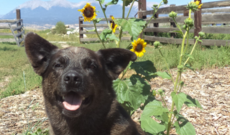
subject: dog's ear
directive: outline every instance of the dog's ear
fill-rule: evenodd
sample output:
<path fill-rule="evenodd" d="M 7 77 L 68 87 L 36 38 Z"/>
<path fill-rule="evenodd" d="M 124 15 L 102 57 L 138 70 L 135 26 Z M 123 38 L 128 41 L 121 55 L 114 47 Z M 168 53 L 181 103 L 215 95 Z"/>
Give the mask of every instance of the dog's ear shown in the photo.
<path fill-rule="evenodd" d="M 26 35 L 25 42 L 25 50 L 31 64 L 34 69 L 34 70 L 38 75 L 42 75 L 42 74 L 46 69 L 48 66 L 51 55 L 55 52 L 58 48 L 50 43 L 49 42 L 38 35 L 34 33 L 31 32 Z"/>
<path fill-rule="evenodd" d="M 110 77 L 113 79 L 116 79 L 119 75 L 126 67 L 129 63 L 131 61 L 135 61 L 137 58 L 136 54 L 126 49 L 117 48 L 113 48 L 111 49 L 107 49 L 99 50 L 97 53 L 103 60 L 104 61 Z"/>

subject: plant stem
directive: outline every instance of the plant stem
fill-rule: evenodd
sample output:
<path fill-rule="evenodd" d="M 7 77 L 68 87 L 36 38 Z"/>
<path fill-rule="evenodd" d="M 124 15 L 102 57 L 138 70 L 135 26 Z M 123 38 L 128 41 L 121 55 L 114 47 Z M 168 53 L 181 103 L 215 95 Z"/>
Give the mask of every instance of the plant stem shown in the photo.
<path fill-rule="evenodd" d="M 172 100 L 172 104 L 169 116 L 168 127 L 167 131 L 167 135 L 169 135 L 169 133 L 171 129 L 172 119 L 172 115 L 174 108 L 174 103 Z M 186 33 L 184 34 L 181 46 L 181 53 L 179 63 L 179 67 L 181 65 L 182 61 L 183 54 L 184 48 L 184 43 L 188 32 L 186 30 Z M 181 72 L 178 71 L 177 73 L 176 82 L 174 84 L 174 92 L 177 93 L 177 90 L 178 80 L 181 75 Z"/>
<path fill-rule="evenodd" d="M 103 8 L 101 3 L 100 0 L 99 1 L 99 3 L 104 15 L 107 22 L 109 28 L 111 29 L 111 27 L 109 23 L 108 22 L 107 16 L 106 16 L 104 8 Z"/>
<path fill-rule="evenodd" d="M 129 62 L 128 66 L 126 68 L 123 72 L 121 79 L 121 81 L 130 67 L 131 66 L 131 62 Z"/>
<path fill-rule="evenodd" d="M 123 30 L 121 29 L 120 28 L 119 35 L 119 39 L 117 47 L 120 48 L 121 39 Z M 123 0 L 123 5 L 122 9 L 123 7 L 122 11 L 123 9 L 122 14 L 122 19 L 126 18 L 125 17 L 125 0 Z M 130 10 L 131 10 L 132 7 L 130 7 Z M 128 14 L 129 16 L 129 13 Z M 130 12 L 130 11 L 129 11 L 129 12 Z"/>
<path fill-rule="evenodd" d="M 183 54 L 186 53 L 189 42 L 189 33 L 190 29 L 187 29 L 187 31 L 188 33 L 186 46 L 184 51 Z"/>
<path fill-rule="evenodd" d="M 167 105 L 165 100 L 163 96 L 160 94 L 160 95 L 165 107 L 167 108 Z"/>
<path fill-rule="evenodd" d="M 162 0 L 158 6 L 157 9 L 154 10 L 154 13 L 149 20 L 145 25 L 140 33 L 144 32 L 143 31 L 148 25 L 154 17 L 155 13 L 157 12 L 163 1 L 164 0 Z M 144 39 L 144 34 L 143 37 Z"/>
<path fill-rule="evenodd" d="M 176 21 L 174 17 L 173 20 L 175 23 L 175 24 L 179 30 L 183 33 L 182 29 L 181 28 Z"/>
<path fill-rule="evenodd" d="M 135 0 L 133 0 L 128 12 L 127 17 L 126 15 L 126 19 L 128 19 L 129 15 L 134 4 Z"/>
<path fill-rule="evenodd" d="M 171 77 L 172 82 L 174 83 L 174 78 L 173 80 L 172 74 L 170 70 L 169 65 L 166 59 L 163 55 L 163 54 L 160 49 L 161 48 L 158 49 L 165 62 L 167 66 L 167 69 Z"/>
<path fill-rule="evenodd" d="M 195 43 L 193 47 L 191 52 L 190 53 L 191 56 L 195 48 L 200 37 L 199 36 Z M 191 57 L 188 57 L 184 64 L 185 66 L 186 64 L 190 58 Z"/>
<path fill-rule="evenodd" d="M 104 46 L 104 41 L 102 41 L 100 37 L 96 27 L 96 23 L 94 22 L 93 21 L 94 25 L 95 31 L 102 44 L 105 49 L 106 49 L 105 44 Z"/>

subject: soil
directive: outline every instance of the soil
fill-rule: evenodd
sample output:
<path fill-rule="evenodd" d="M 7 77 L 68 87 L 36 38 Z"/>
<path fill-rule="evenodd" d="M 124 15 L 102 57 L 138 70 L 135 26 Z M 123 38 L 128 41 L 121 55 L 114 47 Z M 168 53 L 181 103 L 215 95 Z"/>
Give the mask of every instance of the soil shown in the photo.
<path fill-rule="evenodd" d="M 230 67 L 226 67 L 222 68 L 213 69 L 198 71 L 194 72 L 189 70 L 182 74 L 182 79 L 185 83 L 185 87 L 181 90 L 185 93 L 198 100 L 203 108 L 203 109 L 192 107 L 183 106 L 180 113 L 188 119 L 194 126 L 196 130 L 197 135 L 230 135 Z M 0 100 L 0 133 L 6 135 L 19 134 L 29 129 L 30 131 L 36 124 L 40 123 L 39 127 L 43 129 L 48 128 L 48 121 L 46 116 L 41 88 L 37 88 L 30 91 L 25 92 L 24 94 L 7 97 Z M 172 82 L 166 79 L 162 79 L 157 77 L 150 81 L 152 91 L 160 88 L 165 91 L 167 105 L 169 109 L 172 101 L 169 94 L 173 91 L 173 86 Z M 143 111 L 139 109 L 131 116 L 134 121 L 138 121 L 142 112 Z M 171 71 L 174 78 L 176 75 L 176 70 L 172 69 Z M 171 134 L 176 134 L 175 129 L 171 130 Z M 161 100 L 159 96 L 155 95 L 157 100 Z"/>

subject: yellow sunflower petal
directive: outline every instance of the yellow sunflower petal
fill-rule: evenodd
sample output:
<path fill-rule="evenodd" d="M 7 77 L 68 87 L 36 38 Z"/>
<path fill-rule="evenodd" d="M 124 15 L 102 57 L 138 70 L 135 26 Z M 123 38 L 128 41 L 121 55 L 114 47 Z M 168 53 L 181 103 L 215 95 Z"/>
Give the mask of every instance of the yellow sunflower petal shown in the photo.
<path fill-rule="evenodd" d="M 114 20 L 115 19 L 114 16 L 111 16 L 111 19 Z"/>

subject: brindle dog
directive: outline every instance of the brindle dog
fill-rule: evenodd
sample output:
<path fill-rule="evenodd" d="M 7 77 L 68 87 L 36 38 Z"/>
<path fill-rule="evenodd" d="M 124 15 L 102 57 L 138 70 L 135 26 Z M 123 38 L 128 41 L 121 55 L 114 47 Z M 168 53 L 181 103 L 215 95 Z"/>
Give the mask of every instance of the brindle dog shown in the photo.
<path fill-rule="evenodd" d="M 82 47 L 70 47 L 63 49 L 59 49 L 41 37 L 34 33 L 28 33 L 25 40 L 25 50 L 30 62 L 36 73 L 42 77 L 42 83 L 46 112 L 50 122 L 50 133 L 56 135 L 143 135 L 144 133 L 136 123 L 134 122 L 117 101 L 115 93 L 112 87 L 112 81 L 117 78 L 120 73 L 124 70 L 130 61 L 136 61 L 136 55 L 128 50 L 116 48 L 100 50 L 96 52 Z"/>

